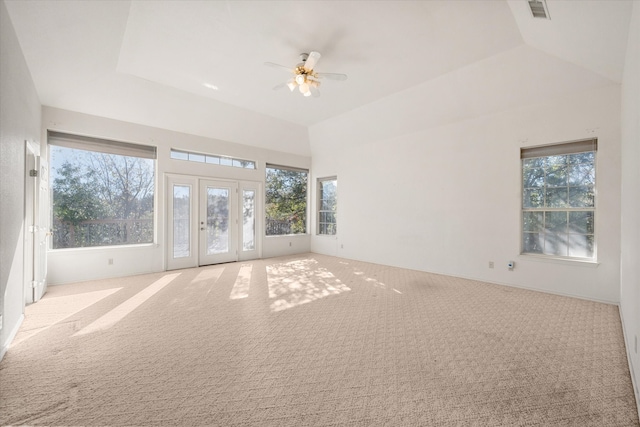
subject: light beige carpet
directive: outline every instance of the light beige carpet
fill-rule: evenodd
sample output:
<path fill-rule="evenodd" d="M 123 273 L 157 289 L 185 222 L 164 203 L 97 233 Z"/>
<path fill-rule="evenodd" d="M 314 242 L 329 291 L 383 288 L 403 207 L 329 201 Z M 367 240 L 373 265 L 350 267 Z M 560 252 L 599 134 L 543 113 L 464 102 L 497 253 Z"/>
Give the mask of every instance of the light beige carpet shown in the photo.
<path fill-rule="evenodd" d="M 617 309 L 613 306 L 450 277 L 310 254 L 304 256 L 272 259 L 52 287 L 40 303 L 27 307 L 27 317 L 14 343 L 0 365 L 0 424 L 57 425 L 387 426 L 639 426 Z"/>

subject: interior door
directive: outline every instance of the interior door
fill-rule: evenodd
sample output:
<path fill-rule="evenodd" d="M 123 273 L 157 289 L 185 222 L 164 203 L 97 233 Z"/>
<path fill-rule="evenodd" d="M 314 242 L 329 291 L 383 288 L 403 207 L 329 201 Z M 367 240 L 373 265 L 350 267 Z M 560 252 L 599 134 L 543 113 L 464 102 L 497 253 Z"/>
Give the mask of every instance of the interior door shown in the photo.
<path fill-rule="evenodd" d="M 227 181 L 200 180 L 200 202 L 198 226 L 199 231 L 199 265 L 205 265 L 236 261 L 238 260 L 238 186 L 237 182 Z"/>
<path fill-rule="evenodd" d="M 26 148 L 26 160 L 25 167 L 26 175 L 25 186 L 24 237 L 24 300 L 25 304 L 30 304 L 34 302 L 35 264 L 37 260 L 37 193 L 37 180 L 34 172 L 38 170 L 37 166 L 38 148 L 27 141 Z"/>
<path fill-rule="evenodd" d="M 46 291 L 47 285 L 47 254 L 49 246 L 49 238 L 52 234 L 50 224 L 49 175 L 49 166 L 47 161 L 41 155 L 37 159 L 38 171 L 36 180 L 37 184 L 37 224 L 35 236 L 36 246 L 34 249 L 34 283 L 33 298 L 34 302 L 40 300 Z"/>

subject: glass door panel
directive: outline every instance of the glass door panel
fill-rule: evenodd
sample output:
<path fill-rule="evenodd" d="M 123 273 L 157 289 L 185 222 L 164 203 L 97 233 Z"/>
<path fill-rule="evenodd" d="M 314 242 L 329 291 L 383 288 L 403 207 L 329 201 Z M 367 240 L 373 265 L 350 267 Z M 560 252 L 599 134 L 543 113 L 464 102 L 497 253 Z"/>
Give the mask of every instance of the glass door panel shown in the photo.
<path fill-rule="evenodd" d="M 256 246 L 255 214 L 255 190 L 243 190 L 243 199 L 242 203 L 243 213 L 243 224 L 242 235 L 243 251 L 255 250 Z"/>
<path fill-rule="evenodd" d="M 200 240 L 199 265 L 204 265 L 234 261 L 238 259 L 237 249 L 238 245 L 238 221 L 237 182 L 200 180 L 200 219 L 199 224 Z"/>
<path fill-rule="evenodd" d="M 223 188 L 207 187 L 206 204 L 207 204 L 206 215 L 206 234 L 207 246 L 206 251 L 207 255 L 224 254 L 228 253 L 230 249 L 229 217 L 230 213 L 230 193 L 228 188 Z"/>
<path fill-rule="evenodd" d="M 197 229 L 198 222 L 197 217 L 197 177 L 167 176 L 166 196 L 167 204 L 167 239 L 166 266 L 167 270 L 193 267 L 197 266 L 198 260 L 197 244 L 198 240 Z"/>
<path fill-rule="evenodd" d="M 187 185 L 173 185 L 173 258 L 182 258 L 191 256 L 190 232 L 191 228 L 191 186 Z"/>

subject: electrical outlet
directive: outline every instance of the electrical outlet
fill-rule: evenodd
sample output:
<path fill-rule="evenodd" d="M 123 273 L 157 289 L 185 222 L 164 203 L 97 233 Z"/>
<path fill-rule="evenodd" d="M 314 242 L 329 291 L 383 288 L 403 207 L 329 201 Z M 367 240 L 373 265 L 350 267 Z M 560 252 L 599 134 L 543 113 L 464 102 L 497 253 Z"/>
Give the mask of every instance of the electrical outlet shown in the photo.
<path fill-rule="evenodd" d="M 509 270 L 513 270 L 515 265 L 515 262 L 513 261 L 509 261 L 507 265 L 507 266 Z"/>
<path fill-rule="evenodd" d="M 113 258 L 109 258 L 108 261 L 108 265 L 113 265 L 114 261 L 113 263 Z"/>
<path fill-rule="evenodd" d="M 340 246 L 341 249 L 344 249 L 344 245 L 342 243 Z"/>
<path fill-rule="evenodd" d="M 0 331 L 3 327 L 3 317 L 4 316 L 0 315 Z"/>
<path fill-rule="evenodd" d="M 488 265 L 490 269 L 493 269 L 494 267 L 494 263 L 493 261 L 489 261 Z"/>
<path fill-rule="evenodd" d="M 289 247 L 293 246 L 292 245 L 292 242 L 289 242 Z"/>

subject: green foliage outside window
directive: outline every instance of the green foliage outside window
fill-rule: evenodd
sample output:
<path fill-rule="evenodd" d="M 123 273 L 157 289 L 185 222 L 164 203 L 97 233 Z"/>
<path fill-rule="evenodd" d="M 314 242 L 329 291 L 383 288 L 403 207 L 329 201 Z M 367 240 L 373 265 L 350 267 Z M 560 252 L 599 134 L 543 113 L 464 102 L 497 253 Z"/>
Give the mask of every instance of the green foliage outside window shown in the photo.
<path fill-rule="evenodd" d="M 266 215 L 266 235 L 304 234 L 307 230 L 306 224 L 307 210 L 307 172 L 303 171 L 284 169 L 269 166 L 266 170 L 265 211 Z"/>

